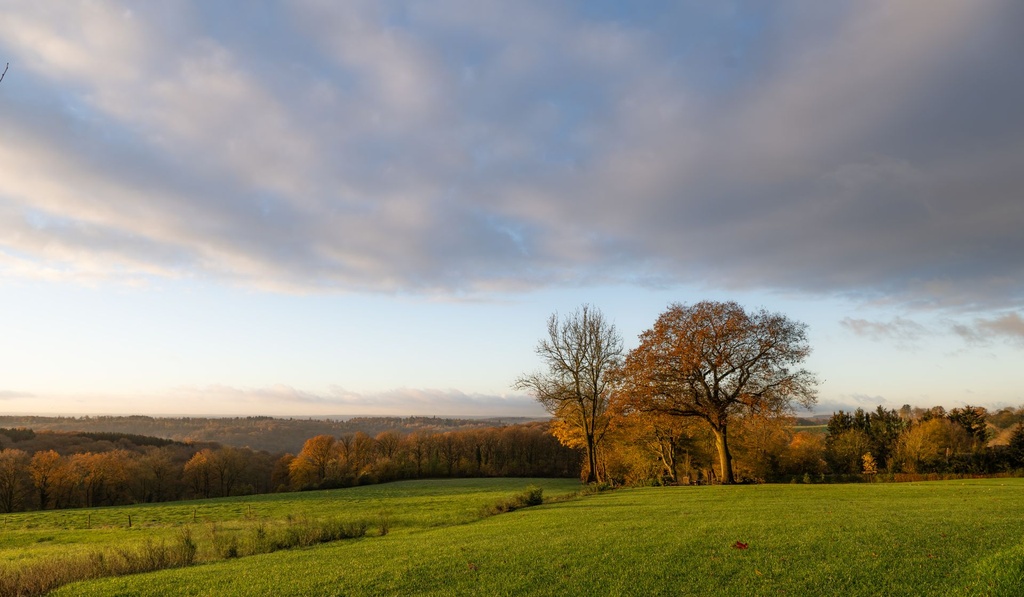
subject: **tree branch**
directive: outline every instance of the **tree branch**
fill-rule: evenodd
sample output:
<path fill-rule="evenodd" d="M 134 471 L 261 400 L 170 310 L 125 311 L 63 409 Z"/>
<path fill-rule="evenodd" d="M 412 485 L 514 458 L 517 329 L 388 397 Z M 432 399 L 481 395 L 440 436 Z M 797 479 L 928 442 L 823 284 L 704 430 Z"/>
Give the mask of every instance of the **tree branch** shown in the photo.
<path fill-rule="evenodd" d="M 6 74 L 7 71 L 9 67 L 9 63 L 6 63 L 3 73 L 0 73 L 0 82 L 2 82 L 2 80 Z"/>

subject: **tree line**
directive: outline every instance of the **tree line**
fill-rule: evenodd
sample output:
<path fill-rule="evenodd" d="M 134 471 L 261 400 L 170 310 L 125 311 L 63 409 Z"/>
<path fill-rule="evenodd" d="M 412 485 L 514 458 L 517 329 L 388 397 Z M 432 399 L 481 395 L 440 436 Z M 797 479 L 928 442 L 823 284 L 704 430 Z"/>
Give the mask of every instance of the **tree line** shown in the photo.
<path fill-rule="evenodd" d="M 372 436 L 365 433 L 314 436 L 295 454 L 278 454 L 210 443 L 194 444 L 128 434 L 35 432 L 29 429 L 0 429 L 0 441 L 12 447 L 0 450 L 0 511 L 85 507 L 351 486 L 402 479 L 481 476 L 589 476 L 585 442 L 556 421 L 440 433 L 384 431 Z M 823 426 L 794 425 L 793 418 L 752 414 L 738 415 L 730 422 L 732 470 L 739 481 L 782 481 L 861 480 L 877 475 L 936 474 L 989 474 L 1024 469 L 1024 408 L 1005 408 L 991 414 L 979 407 L 921 409 L 906 406 L 899 410 L 836 412 Z M 613 402 L 606 426 L 602 426 L 595 460 L 601 481 L 626 484 L 721 482 L 718 443 L 713 431 L 694 419 L 655 413 L 624 412 Z"/>
<path fill-rule="evenodd" d="M 896 411 L 879 406 L 873 411 L 836 412 L 822 425 L 795 425 L 793 417 L 737 416 L 732 424 L 732 467 L 738 482 L 840 482 L 873 480 L 895 480 L 1002 474 L 1024 474 L 1024 408 L 1005 408 L 991 414 L 981 407 L 968 406 L 946 411 L 941 406 L 928 409 L 904 407 Z M 610 422 L 608 435 L 600 457 L 604 481 L 629 484 L 681 484 L 721 482 L 715 436 L 698 422 L 659 417 L 614 416 Z"/>
<path fill-rule="evenodd" d="M 809 407 L 816 403 L 816 376 L 801 366 L 810 353 L 805 324 L 765 310 L 748 311 L 734 302 L 703 301 L 692 305 L 672 304 L 639 339 L 639 345 L 627 353 L 615 326 L 597 309 L 586 304 L 563 318 L 554 313 L 547 322 L 547 334 L 536 346 L 545 368 L 519 377 L 514 387 L 530 391 L 553 417 L 552 432 L 562 443 L 583 452 L 582 477 L 586 482 L 673 483 L 804 480 L 884 474 L 992 474 L 1024 468 L 1024 412 L 998 412 L 1001 423 L 1016 419 L 1016 428 L 997 427 L 983 408 L 967 406 L 947 412 L 940 407 L 927 410 L 905 407 L 899 412 L 878 408 L 875 412 L 834 413 L 822 434 L 799 430 L 792 425 L 795 406 Z M 993 445 L 996 430 L 1005 430 Z"/>
<path fill-rule="evenodd" d="M 436 433 L 385 431 L 372 436 L 360 431 L 350 434 L 313 436 L 297 454 L 268 452 L 209 443 L 189 443 L 129 434 L 36 432 L 30 429 L 0 429 L 0 439 L 6 447 L 0 451 L 0 512 L 102 506 L 348 486 L 417 478 L 484 476 L 572 477 L 578 474 L 579 460 L 576 451 L 557 442 L 544 422 Z"/>
<path fill-rule="evenodd" d="M 985 408 L 970 405 L 948 411 L 939 406 L 926 410 L 905 405 L 898 411 L 881 407 L 870 413 L 859 409 L 851 413 L 837 412 L 830 418 L 823 457 L 829 469 L 838 474 L 860 474 L 899 473 L 920 474 L 943 473 L 966 474 L 989 474 L 1007 472 L 1024 467 L 1024 409 L 1004 408 L 991 416 Z"/>

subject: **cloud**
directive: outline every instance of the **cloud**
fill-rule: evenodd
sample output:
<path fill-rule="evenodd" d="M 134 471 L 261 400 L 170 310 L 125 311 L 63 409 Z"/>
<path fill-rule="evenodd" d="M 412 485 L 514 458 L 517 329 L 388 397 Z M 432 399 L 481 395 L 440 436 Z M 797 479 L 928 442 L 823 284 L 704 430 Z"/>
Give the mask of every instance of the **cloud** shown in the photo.
<path fill-rule="evenodd" d="M 636 13 L 535 2 L 388 2 L 134 5 L 108 0 L 51 7 L 38 3 L 6 9 L 0 19 L 0 50 L 13 65 L 0 87 L 0 159 L 5 165 L 0 192 L 0 276 L 135 281 L 153 276 L 193 276 L 276 290 L 438 293 L 449 296 L 580 283 L 703 283 L 716 286 L 836 294 L 940 306 L 1009 308 L 1024 299 L 1022 176 L 1024 80 L 1016 63 L 1024 44 L 1015 27 L 1024 12 L 1017 4 L 920 1 L 677 7 L 672 2 Z"/>
<path fill-rule="evenodd" d="M 953 324 L 953 331 L 969 342 L 984 344 L 990 343 L 992 340 L 999 339 L 1024 347 L 1024 320 L 1018 312 L 1010 312 L 991 318 L 976 318 L 971 324 Z"/>
<path fill-rule="evenodd" d="M 838 396 L 830 400 L 820 402 L 814 406 L 813 411 L 816 415 L 830 415 L 841 410 L 850 413 L 855 412 L 858 408 L 868 411 L 873 411 L 879 406 L 886 408 L 894 408 L 898 409 L 901 405 L 895 405 L 881 395 L 852 394 Z"/>
<path fill-rule="evenodd" d="M 331 387 L 324 391 L 310 391 L 283 384 L 259 387 L 248 387 L 214 384 L 202 386 L 178 386 L 165 391 L 142 394 L 90 394 L 56 395 L 0 391 L 0 400 L 10 412 L 53 415 L 96 414 L 143 414 L 160 416 L 213 415 L 328 416 L 378 415 L 387 416 L 466 416 L 547 418 L 547 414 L 537 401 L 526 395 L 493 395 L 466 393 L 456 390 L 420 388 L 399 388 L 387 391 L 367 393 L 353 392 L 340 387 Z M 95 404 L 103 404 L 103 411 L 96 411 Z"/>
<path fill-rule="evenodd" d="M 912 320 L 900 317 L 896 317 L 889 321 L 872 321 L 863 319 L 846 317 L 840 321 L 840 325 L 855 334 L 876 341 L 895 341 L 898 345 L 907 346 L 912 345 L 918 341 L 922 336 L 927 335 L 928 331 L 924 326 Z"/>
<path fill-rule="evenodd" d="M 225 414 L 261 412 L 279 415 L 399 415 L 474 416 L 516 416 L 539 417 L 546 416 L 542 407 L 530 397 L 521 395 L 499 396 L 466 393 L 456 390 L 401 388 L 377 393 L 356 393 L 337 386 L 325 392 L 308 392 L 284 385 L 258 388 L 242 388 L 218 385 L 200 387 L 182 387 L 172 390 L 164 404 L 173 404 L 175 409 L 192 408 L 187 412 Z M 215 404 L 216 413 L 210 409 Z"/>
<path fill-rule="evenodd" d="M 0 401 L 16 400 L 23 399 L 30 399 L 36 396 L 33 394 L 24 392 L 7 390 L 0 390 Z"/>

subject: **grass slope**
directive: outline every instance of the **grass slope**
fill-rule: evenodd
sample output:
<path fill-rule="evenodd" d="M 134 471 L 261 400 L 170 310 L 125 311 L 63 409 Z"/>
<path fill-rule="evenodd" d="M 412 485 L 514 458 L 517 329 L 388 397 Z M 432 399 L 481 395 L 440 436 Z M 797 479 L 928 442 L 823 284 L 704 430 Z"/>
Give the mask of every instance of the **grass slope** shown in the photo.
<path fill-rule="evenodd" d="M 1024 479 L 1004 479 L 907 484 L 801 485 L 654 488 L 625 490 L 527 509 L 458 526 L 397 533 L 169 571 L 68 585 L 56 595 L 463 595 L 593 595 L 770 595 L 1019 595 L 1024 582 Z M 748 544 L 747 550 L 733 548 L 736 541 Z"/>
<path fill-rule="evenodd" d="M 579 489 L 579 482 L 569 479 L 461 479 L 445 481 L 409 481 L 336 490 L 237 497 L 145 505 L 4 514 L 0 543 L 0 571 L 20 569 L 39 561 L 87 555 L 106 548 L 140 549 L 148 542 L 175 543 L 182 528 L 190 528 L 200 546 L 199 560 L 212 557 L 210 536 L 215 534 L 222 540 L 248 535 L 255 525 L 286 526 L 289 521 L 335 519 L 346 521 L 367 521 L 373 526 L 385 517 L 393 532 L 457 525 L 478 519 L 481 508 L 524 489 L 529 484 L 539 485 L 550 495 L 570 493 Z M 127 527 L 129 515 L 133 526 Z"/>

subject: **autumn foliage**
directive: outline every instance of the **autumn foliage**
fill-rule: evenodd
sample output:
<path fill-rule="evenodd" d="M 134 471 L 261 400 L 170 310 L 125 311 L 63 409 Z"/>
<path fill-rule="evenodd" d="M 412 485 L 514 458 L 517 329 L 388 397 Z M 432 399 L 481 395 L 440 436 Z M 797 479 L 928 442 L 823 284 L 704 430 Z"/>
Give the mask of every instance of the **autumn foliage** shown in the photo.
<path fill-rule="evenodd" d="M 718 456 L 720 479 L 726 483 L 735 482 L 728 431 L 735 420 L 744 415 L 775 417 L 788 415 L 794 403 L 809 406 L 815 402 L 815 377 L 800 366 L 810 352 L 804 325 L 790 320 L 782 315 L 761 311 L 749 313 L 737 304 L 705 301 L 691 306 L 675 304 L 659 317 L 653 327 L 641 334 L 639 346 L 629 353 L 619 374 L 620 390 L 633 411 L 701 420 L 713 435 Z"/>
<path fill-rule="evenodd" d="M 439 477 L 492 476 L 569 477 L 578 475 L 580 463 L 578 452 L 559 443 L 544 422 L 436 433 L 424 432 L 402 434 L 387 430 L 372 437 L 362 432 L 337 436 L 322 434 L 308 439 L 298 454 L 276 454 L 229 446 L 154 441 L 136 444 L 122 437 L 99 441 L 71 433 L 52 433 L 0 428 L 0 444 L 55 447 L 30 451 L 12 447 L 0 450 L 0 511 L 8 511 L 113 505 L 357 485 L 403 479 Z"/>

